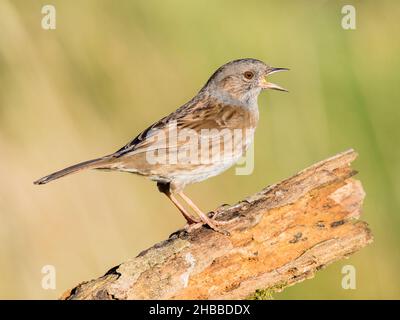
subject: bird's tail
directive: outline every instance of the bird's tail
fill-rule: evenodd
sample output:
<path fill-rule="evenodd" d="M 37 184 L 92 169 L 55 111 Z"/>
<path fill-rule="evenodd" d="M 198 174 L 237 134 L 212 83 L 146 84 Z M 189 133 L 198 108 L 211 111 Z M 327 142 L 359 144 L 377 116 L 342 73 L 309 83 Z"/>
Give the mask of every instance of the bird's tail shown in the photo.
<path fill-rule="evenodd" d="M 34 181 L 34 184 L 38 185 L 45 184 L 51 181 L 65 176 L 82 170 L 91 169 L 106 169 L 108 164 L 110 163 L 110 159 L 107 155 L 106 157 L 99 158 L 82 162 L 71 166 L 53 173 L 44 177 Z"/>

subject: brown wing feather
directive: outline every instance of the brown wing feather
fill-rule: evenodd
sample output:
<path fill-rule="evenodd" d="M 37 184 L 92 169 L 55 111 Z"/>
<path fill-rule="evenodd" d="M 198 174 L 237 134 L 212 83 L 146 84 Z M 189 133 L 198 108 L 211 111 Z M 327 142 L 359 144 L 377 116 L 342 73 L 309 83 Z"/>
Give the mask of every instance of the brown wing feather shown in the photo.
<path fill-rule="evenodd" d="M 193 130 L 198 141 L 202 139 L 208 139 L 210 145 L 210 149 L 221 143 L 221 130 L 227 129 L 234 130 L 246 130 L 246 128 L 255 128 L 259 116 L 243 107 L 231 105 L 224 105 L 212 100 L 205 100 L 209 103 L 196 104 L 189 107 L 185 106 L 181 108 L 176 112 L 162 119 L 145 130 L 129 144 L 114 154 L 115 160 L 115 168 L 121 170 L 132 171 L 147 175 L 165 173 L 172 169 L 176 171 L 181 166 L 178 164 L 150 165 L 146 158 L 146 152 L 151 151 L 159 151 L 164 150 L 167 154 L 171 154 L 175 152 L 181 152 L 180 156 L 189 149 L 187 140 L 181 140 L 171 134 L 170 127 L 176 123 L 177 134 L 184 129 Z M 240 151 L 236 150 L 237 153 L 243 153 L 243 147 Z M 173 139 L 174 143 L 170 142 L 169 138 Z M 208 129 L 207 133 L 202 129 Z"/>
<path fill-rule="evenodd" d="M 165 117 L 145 130 L 129 143 L 114 154 L 117 158 L 128 155 L 132 153 L 136 154 L 142 152 L 148 151 L 152 144 L 163 145 L 172 147 L 176 147 L 180 145 L 170 145 L 168 139 L 171 133 L 172 126 L 176 125 L 177 131 L 184 129 L 189 129 L 193 130 L 200 136 L 203 129 L 215 129 L 219 130 L 228 129 L 232 130 L 236 129 L 251 128 L 256 126 L 258 118 L 249 111 L 240 106 L 224 105 L 210 101 L 206 109 L 204 106 L 178 112 Z M 158 139 L 163 136 L 167 139 L 163 141 L 155 138 L 156 134 Z M 184 111 L 192 111 L 190 112 L 182 112 Z"/>

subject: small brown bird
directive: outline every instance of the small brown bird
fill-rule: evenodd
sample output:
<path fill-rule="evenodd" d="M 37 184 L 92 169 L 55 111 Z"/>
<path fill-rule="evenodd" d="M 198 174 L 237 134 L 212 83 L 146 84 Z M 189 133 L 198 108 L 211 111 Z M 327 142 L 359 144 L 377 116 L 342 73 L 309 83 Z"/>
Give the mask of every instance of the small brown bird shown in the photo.
<path fill-rule="evenodd" d="M 275 84 L 266 81 L 265 77 L 277 72 L 287 70 L 286 68 L 274 68 L 257 59 L 240 59 L 229 62 L 217 69 L 207 82 L 195 97 L 172 113 L 150 126 L 125 146 L 114 153 L 103 157 L 83 162 L 53 173 L 34 182 L 39 185 L 85 169 L 97 169 L 122 171 L 139 174 L 148 177 L 156 182 L 160 192 L 164 193 L 180 211 L 188 222 L 188 229 L 205 224 L 217 231 L 224 232 L 220 227 L 223 223 L 207 216 L 183 192 L 184 187 L 189 184 L 202 181 L 210 177 L 220 174 L 236 163 L 253 141 L 253 134 L 258 122 L 259 116 L 257 101 L 258 96 L 263 89 L 287 90 Z M 179 195 L 198 216 L 200 221 L 192 216 L 178 200 L 175 195 Z"/>

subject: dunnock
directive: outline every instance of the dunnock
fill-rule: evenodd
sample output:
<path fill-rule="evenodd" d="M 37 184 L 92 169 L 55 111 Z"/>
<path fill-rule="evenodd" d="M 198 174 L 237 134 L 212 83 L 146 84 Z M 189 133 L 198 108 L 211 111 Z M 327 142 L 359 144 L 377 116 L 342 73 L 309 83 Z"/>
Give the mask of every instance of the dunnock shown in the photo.
<path fill-rule="evenodd" d="M 223 223 L 209 217 L 198 208 L 183 192 L 184 187 L 189 184 L 202 181 L 210 177 L 220 174 L 238 161 L 253 140 L 253 134 L 258 122 L 259 116 L 257 101 L 258 96 L 263 89 L 287 90 L 277 85 L 266 81 L 265 77 L 273 73 L 286 70 L 286 68 L 273 68 L 256 59 L 238 59 L 230 62 L 218 68 L 195 97 L 172 113 L 150 126 L 125 146 L 114 153 L 103 157 L 83 162 L 53 173 L 34 182 L 36 184 L 45 184 L 60 177 L 86 169 L 98 169 L 124 171 L 144 175 L 157 182 L 158 189 L 167 196 L 181 212 L 187 221 L 190 230 L 194 225 L 202 225 L 199 221 L 189 214 L 175 196 L 178 195 L 193 209 L 202 222 L 217 231 L 224 232 L 220 227 Z M 210 162 L 210 152 L 212 158 Z"/>

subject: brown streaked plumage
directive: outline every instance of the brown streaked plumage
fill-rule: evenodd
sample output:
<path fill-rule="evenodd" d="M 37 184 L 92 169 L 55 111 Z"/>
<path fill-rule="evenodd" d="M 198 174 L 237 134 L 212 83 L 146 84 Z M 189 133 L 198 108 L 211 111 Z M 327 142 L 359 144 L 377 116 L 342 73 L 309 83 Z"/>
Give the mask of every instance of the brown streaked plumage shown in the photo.
<path fill-rule="evenodd" d="M 199 221 L 189 214 L 175 196 L 178 195 L 191 207 L 203 223 L 209 225 L 212 229 L 224 232 L 219 227 L 221 222 L 211 219 L 198 208 L 183 192 L 184 187 L 189 184 L 201 181 L 219 174 L 229 168 L 240 158 L 251 143 L 259 119 L 257 100 L 259 94 L 264 89 L 286 90 L 265 80 L 266 76 L 279 71 L 288 70 L 284 68 L 273 68 L 256 59 L 241 59 L 229 62 L 218 69 L 211 77 L 195 97 L 172 113 L 150 126 L 125 146 L 114 153 L 100 158 L 83 162 L 53 173 L 34 182 L 36 184 L 44 184 L 69 174 L 86 169 L 98 169 L 124 171 L 146 176 L 157 182 L 158 189 L 165 194 L 183 214 L 191 229 L 194 224 L 199 225 Z M 212 158 L 213 152 L 216 157 Z"/>

